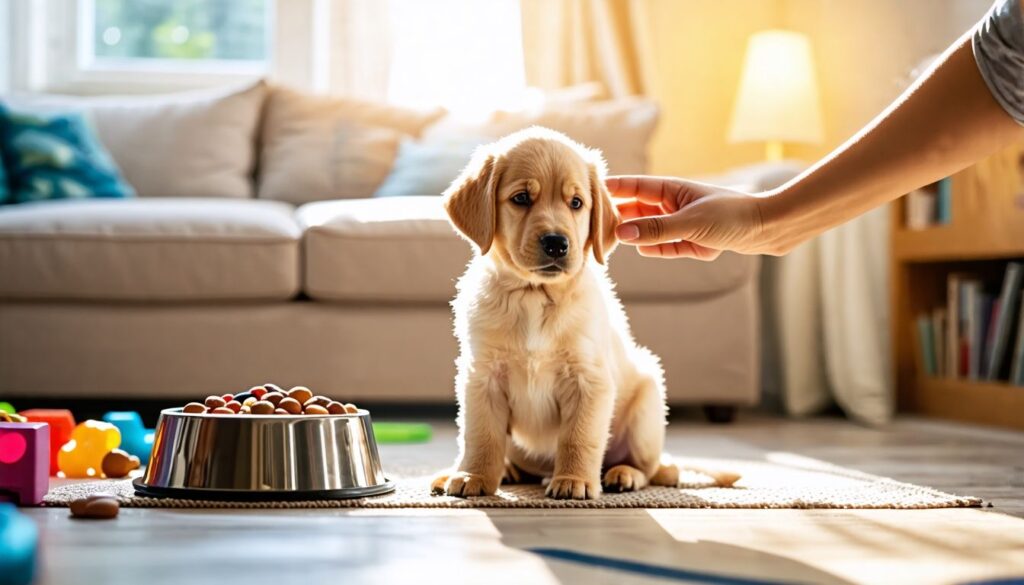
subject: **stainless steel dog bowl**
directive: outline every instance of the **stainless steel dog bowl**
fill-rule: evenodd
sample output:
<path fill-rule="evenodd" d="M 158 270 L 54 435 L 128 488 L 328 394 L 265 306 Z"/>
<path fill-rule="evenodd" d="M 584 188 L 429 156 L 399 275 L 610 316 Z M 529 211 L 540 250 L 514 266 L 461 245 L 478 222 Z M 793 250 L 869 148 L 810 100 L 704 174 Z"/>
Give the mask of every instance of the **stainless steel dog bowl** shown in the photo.
<path fill-rule="evenodd" d="M 190 414 L 176 408 L 162 411 L 156 430 L 151 459 L 144 475 L 133 482 L 139 495 L 196 499 L 268 500 L 295 500 L 352 498 L 383 494 L 394 490 L 394 485 L 384 477 L 368 411 L 347 415 L 227 415 Z"/>

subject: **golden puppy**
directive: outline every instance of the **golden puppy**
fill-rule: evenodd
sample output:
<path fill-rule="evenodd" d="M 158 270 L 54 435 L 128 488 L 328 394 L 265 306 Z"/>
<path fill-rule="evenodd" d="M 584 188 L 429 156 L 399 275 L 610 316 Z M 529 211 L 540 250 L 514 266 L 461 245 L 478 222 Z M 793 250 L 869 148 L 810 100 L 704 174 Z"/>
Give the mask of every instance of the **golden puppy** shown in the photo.
<path fill-rule="evenodd" d="M 519 481 L 528 475 L 551 478 L 546 495 L 555 498 L 592 499 L 607 491 L 637 490 L 649 485 L 676 485 L 679 470 L 661 463 L 666 414 L 663 374 L 657 357 L 634 342 L 623 309 L 602 266 L 615 245 L 616 210 L 604 185 L 604 162 L 598 152 L 584 148 L 558 132 L 532 127 L 479 150 L 467 168 L 443 195 L 451 223 L 480 250 L 459 282 L 454 306 L 456 334 L 460 343 L 456 389 L 459 405 L 460 453 L 454 469 L 435 478 L 433 492 L 465 497 L 494 494 L 501 481 Z"/>

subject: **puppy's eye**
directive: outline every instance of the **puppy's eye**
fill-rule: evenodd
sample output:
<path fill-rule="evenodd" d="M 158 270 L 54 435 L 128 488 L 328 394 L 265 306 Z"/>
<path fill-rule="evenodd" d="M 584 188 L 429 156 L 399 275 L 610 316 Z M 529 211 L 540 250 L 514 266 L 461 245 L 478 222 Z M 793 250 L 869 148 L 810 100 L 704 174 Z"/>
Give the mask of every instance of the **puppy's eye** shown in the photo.
<path fill-rule="evenodd" d="M 571 200 L 570 205 L 573 210 L 579 209 L 583 206 L 583 202 L 579 197 L 575 197 Z"/>
<path fill-rule="evenodd" d="M 515 204 L 521 206 L 528 206 L 532 203 L 528 192 L 522 191 L 515 194 L 510 200 Z"/>

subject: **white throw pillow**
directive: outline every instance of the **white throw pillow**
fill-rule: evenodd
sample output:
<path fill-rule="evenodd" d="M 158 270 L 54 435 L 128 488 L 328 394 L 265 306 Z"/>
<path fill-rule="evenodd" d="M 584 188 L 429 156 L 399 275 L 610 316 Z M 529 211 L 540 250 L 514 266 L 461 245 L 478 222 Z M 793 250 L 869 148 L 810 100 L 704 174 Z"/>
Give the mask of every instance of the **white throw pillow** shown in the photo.
<path fill-rule="evenodd" d="M 485 121 L 461 120 L 453 116 L 449 116 L 425 130 L 423 142 L 443 143 L 456 141 L 462 137 L 489 137 L 493 140 L 531 126 L 543 126 L 562 132 L 586 146 L 599 149 L 604 153 L 611 174 L 640 174 L 647 171 L 649 145 L 658 121 L 659 109 L 656 103 L 644 98 L 630 97 L 603 101 L 550 104 L 537 110 L 518 112 L 496 112 Z"/>
<path fill-rule="evenodd" d="M 142 96 L 113 96 L 85 97 L 45 94 L 24 94 L 3 98 L 15 107 L 45 111 L 83 111 L 92 119 L 101 142 L 107 147 L 124 176 L 141 197 L 252 197 L 256 131 L 266 91 L 263 81 L 245 87 Z"/>
<path fill-rule="evenodd" d="M 426 126 L 444 115 L 443 109 L 423 111 L 354 99 L 308 95 L 281 87 L 274 87 L 268 97 L 264 118 L 257 194 L 259 198 L 279 200 L 298 204 L 321 200 L 370 197 L 388 175 L 403 137 L 419 135 Z"/>

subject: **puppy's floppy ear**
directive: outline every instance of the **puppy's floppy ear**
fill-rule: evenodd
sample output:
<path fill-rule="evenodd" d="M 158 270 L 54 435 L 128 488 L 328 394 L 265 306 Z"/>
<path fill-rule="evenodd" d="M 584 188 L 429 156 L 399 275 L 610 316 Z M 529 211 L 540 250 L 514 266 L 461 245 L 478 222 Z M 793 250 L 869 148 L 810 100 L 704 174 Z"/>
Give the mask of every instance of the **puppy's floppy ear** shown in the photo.
<path fill-rule="evenodd" d="M 488 252 L 493 240 L 496 227 L 496 194 L 498 179 L 496 172 L 496 159 L 494 155 L 486 152 L 478 152 L 460 175 L 443 194 L 444 198 L 444 206 L 453 225 L 462 235 L 476 244 L 482 256 Z"/>
<path fill-rule="evenodd" d="M 589 177 L 592 205 L 590 218 L 589 241 L 592 247 L 593 254 L 598 263 L 605 264 L 606 260 L 617 244 L 617 239 L 614 231 L 619 221 L 618 212 L 604 181 L 603 172 L 599 171 L 599 164 L 589 163 Z"/>

